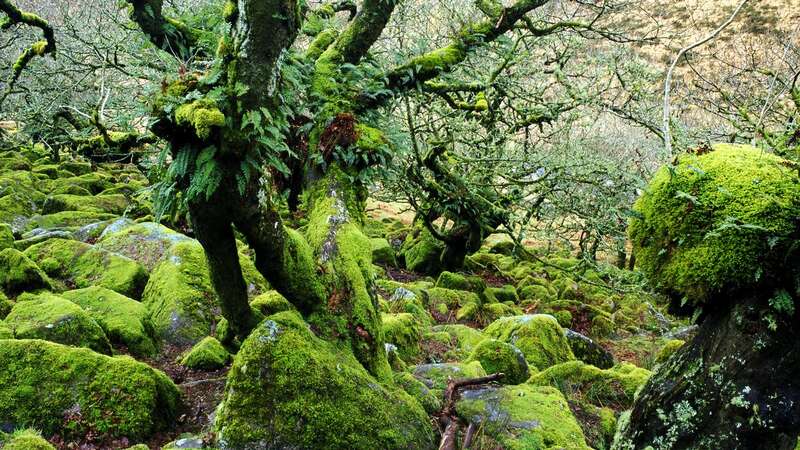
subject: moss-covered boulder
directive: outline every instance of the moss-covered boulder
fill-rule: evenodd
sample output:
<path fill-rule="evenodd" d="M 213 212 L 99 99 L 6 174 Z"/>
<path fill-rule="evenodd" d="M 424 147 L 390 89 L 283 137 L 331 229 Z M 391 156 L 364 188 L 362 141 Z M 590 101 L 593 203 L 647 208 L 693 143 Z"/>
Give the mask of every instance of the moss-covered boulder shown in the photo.
<path fill-rule="evenodd" d="M 181 358 L 180 363 L 188 368 L 198 370 L 212 370 L 219 369 L 225 366 L 230 359 L 230 355 L 218 340 L 212 337 L 206 337 L 184 354 Z"/>
<path fill-rule="evenodd" d="M 88 225 L 109 220 L 117 217 L 112 214 L 89 211 L 64 211 L 56 213 L 44 215 L 38 215 L 31 217 L 27 224 L 26 231 L 31 231 L 35 229 L 53 230 L 54 229 L 75 230 Z"/>
<path fill-rule="evenodd" d="M 47 293 L 37 295 L 25 294 L 20 297 L 4 321 L 17 339 L 41 339 L 66 345 L 89 348 L 100 353 L 111 354 L 111 347 L 109 341 L 100 325 L 85 311 L 77 305 L 61 297 Z"/>
<path fill-rule="evenodd" d="M 215 424 L 219 447 L 223 449 L 244 449 L 248 448 L 271 449 L 297 448 L 340 449 L 360 448 L 369 449 L 434 449 L 437 443 L 427 415 L 419 403 L 399 388 L 382 386 L 362 367 L 349 351 L 317 338 L 295 312 L 282 312 L 263 321 L 243 343 L 230 371 L 223 401 L 217 412 Z"/>
<path fill-rule="evenodd" d="M 15 432 L 7 437 L 7 439 L 0 436 L 0 443 L 4 450 L 55 450 L 55 447 L 42 437 L 40 432 L 33 429 L 23 429 Z M 4 438 L 6 442 L 2 442 Z"/>
<path fill-rule="evenodd" d="M 215 294 L 211 283 L 203 249 L 197 242 L 179 242 L 168 249 L 163 259 L 152 272 L 142 297 L 142 302 L 149 310 L 156 329 L 157 335 L 167 343 L 180 346 L 189 346 L 210 335 L 219 312 Z"/>
<path fill-rule="evenodd" d="M 156 351 L 155 331 L 147 309 L 143 304 L 111 290 L 98 286 L 87 288 L 69 291 L 59 294 L 64 298 L 78 305 L 92 317 L 102 328 L 112 344 L 124 346 L 134 355 L 141 356 L 152 356 Z"/>
<path fill-rule="evenodd" d="M 405 371 L 394 372 L 394 382 L 399 386 L 407 393 L 416 399 L 423 407 L 428 414 L 433 414 L 441 411 L 442 407 L 441 392 L 437 390 L 430 389 L 423 383 L 411 374 Z"/>
<path fill-rule="evenodd" d="M 414 366 L 411 372 L 414 376 L 429 388 L 443 391 L 447 386 L 448 379 L 462 379 L 482 377 L 487 375 L 486 372 L 478 361 L 473 361 L 466 363 L 441 363 L 423 364 Z"/>
<path fill-rule="evenodd" d="M 445 324 L 432 327 L 432 332 L 443 332 L 448 334 L 455 342 L 454 357 L 459 360 L 468 357 L 477 345 L 486 338 L 482 331 L 462 324 Z"/>
<path fill-rule="evenodd" d="M 42 211 L 46 214 L 50 214 L 65 211 L 83 211 L 121 215 L 125 212 L 129 205 L 128 199 L 123 195 L 118 194 L 112 195 L 95 195 L 91 196 L 67 194 L 57 194 L 48 197 L 44 203 Z"/>
<path fill-rule="evenodd" d="M 478 361 L 486 372 L 488 374 L 503 373 L 505 376 L 499 381 L 504 384 L 519 384 L 527 380 L 530 375 L 528 365 L 523 354 L 519 349 L 512 345 L 495 339 L 486 339 L 477 345 L 467 361 Z"/>
<path fill-rule="evenodd" d="M 107 288 L 129 297 L 136 299 L 140 298 L 147 281 L 148 275 L 143 266 L 128 258 L 93 246 L 82 242 L 64 239 L 51 239 L 25 249 L 25 255 L 35 262 L 51 277 L 62 281 L 69 286 L 84 288 L 95 285 Z"/>
<path fill-rule="evenodd" d="M 385 238 L 371 238 L 370 241 L 372 252 L 372 260 L 374 264 L 396 267 L 397 266 L 397 262 L 394 248 L 390 244 Z"/>
<path fill-rule="evenodd" d="M 596 405 L 613 406 L 619 409 L 625 409 L 631 407 L 636 391 L 650 378 L 651 372 L 628 363 L 623 363 L 608 369 L 600 369 L 594 366 L 578 361 L 572 361 L 550 367 L 534 375 L 528 380 L 529 384 L 540 386 L 551 386 L 558 387 L 567 393 Z"/>
<path fill-rule="evenodd" d="M 37 265 L 21 252 L 12 248 L 8 248 L 0 252 L 0 289 L 9 295 L 14 296 L 22 292 L 29 291 L 34 291 L 42 289 L 49 289 L 52 287 L 48 276 Z"/>
<path fill-rule="evenodd" d="M 756 148 L 745 146 L 718 145 L 707 154 L 681 156 L 677 165 L 664 167 L 655 175 L 645 192 L 633 207 L 637 214 L 631 221 L 629 231 L 637 258 L 637 264 L 657 287 L 676 298 L 685 297 L 694 304 L 704 303 L 718 293 L 744 288 L 765 287 L 778 284 L 795 275 L 785 266 L 791 251 L 797 257 L 798 216 L 800 218 L 800 175 L 787 161 Z"/>
<path fill-rule="evenodd" d="M 464 391 L 456 405 L 457 414 L 483 431 L 478 437 L 474 448 L 502 448 L 508 450 L 543 450 L 547 449 L 590 450 L 580 427 L 561 392 L 554 388 L 534 386 L 524 384 L 516 386 L 488 387 Z"/>
<path fill-rule="evenodd" d="M 399 313 L 397 314 L 381 314 L 383 332 L 385 342 L 395 345 L 401 358 L 405 360 L 410 360 L 418 355 L 420 348 L 419 344 L 422 336 L 422 329 L 415 316 L 409 313 Z"/>
<path fill-rule="evenodd" d="M 565 334 L 575 357 L 579 360 L 598 367 L 602 369 L 608 369 L 614 366 L 615 363 L 613 355 L 607 350 L 595 341 L 581 334 L 566 328 Z"/>
<path fill-rule="evenodd" d="M 485 335 L 514 345 L 522 351 L 528 363 L 540 370 L 564 362 L 570 361 L 575 359 L 574 355 L 562 329 L 554 317 L 542 314 L 503 317 L 489 325 L 484 331 Z"/>
<path fill-rule="evenodd" d="M 437 287 L 456 290 L 469 291 L 479 294 L 483 292 L 486 288 L 486 284 L 484 280 L 477 276 L 471 275 L 465 275 L 447 271 L 443 271 L 438 277 L 435 286 Z"/>
<path fill-rule="evenodd" d="M 160 224 L 149 222 L 138 223 L 122 222 L 105 230 L 101 237 L 97 242 L 97 246 L 106 250 L 126 256 L 142 264 L 147 270 L 152 271 L 159 262 L 163 260 L 166 253 L 174 244 L 181 242 L 192 242 L 191 238 L 176 232 Z"/>
<path fill-rule="evenodd" d="M 83 438 L 90 432 L 99 439 L 124 437 L 134 440 L 142 440 L 172 424 L 176 417 L 180 393 L 166 375 L 128 357 L 110 357 L 98 354 L 88 349 L 69 347 L 41 340 L 0 340 L 0 417 L 3 423 L 15 428 L 33 426 L 49 435 L 58 434 L 67 439 L 76 437 Z"/>
<path fill-rule="evenodd" d="M 441 270 L 442 261 L 441 257 L 445 247 L 443 243 L 435 238 L 428 230 L 421 226 L 417 226 L 408 234 L 404 243 L 401 249 L 407 270 L 429 274 L 438 274 Z"/>
<path fill-rule="evenodd" d="M 501 287 L 489 287 L 484 290 L 483 295 L 487 303 L 502 302 L 518 303 L 520 299 L 515 287 L 511 285 L 505 285 Z"/>

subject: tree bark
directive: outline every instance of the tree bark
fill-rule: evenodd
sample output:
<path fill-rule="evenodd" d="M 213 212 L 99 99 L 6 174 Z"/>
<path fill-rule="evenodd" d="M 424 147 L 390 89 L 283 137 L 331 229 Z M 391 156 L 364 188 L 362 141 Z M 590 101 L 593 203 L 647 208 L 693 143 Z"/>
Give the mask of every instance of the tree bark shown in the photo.
<path fill-rule="evenodd" d="M 656 371 L 637 397 L 627 422 L 623 420 L 613 448 L 617 450 L 651 448 L 662 449 L 757 449 L 790 450 L 795 448 L 800 426 L 800 348 L 797 343 L 800 338 L 800 324 L 797 315 L 778 312 L 771 308 L 765 295 L 746 294 L 738 298 L 717 298 L 716 302 L 722 306 L 708 313 L 700 326 L 699 333 Z"/>

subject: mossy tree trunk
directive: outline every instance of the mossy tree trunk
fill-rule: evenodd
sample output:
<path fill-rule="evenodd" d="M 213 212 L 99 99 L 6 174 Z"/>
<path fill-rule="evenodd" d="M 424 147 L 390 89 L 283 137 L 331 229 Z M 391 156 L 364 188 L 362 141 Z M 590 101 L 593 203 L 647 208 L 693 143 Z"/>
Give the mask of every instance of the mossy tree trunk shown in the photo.
<path fill-rule="evenodd" d="M 800 321 L 794 311 L 790 314 L 776 312 L 763 295 L 744 295 L 736 299 L 719 299 L 718 303 L 726 306 L 707 313 L 695 338 L 683 347 L 657 370 L 638 395 L 628 420 L 623 420 L 613 449 L 759 449 L 794 450 L 800 428 L 800 349 L 797 344 L 800 337 Z"/>
<path fill-rule="evenodd" d="M 341 78 L 343 65 L 358 65 L 379 37 L 397 3 L 393 0 L 365 0 L 355 16 L 353 2 L 337 1 L 313 11 L 301 11 L 297 0 L 228 0 L 224 12 L 230 31 L 221 39 L 214 69 L 207 74 L 187 74 L 164 86 L 162 97 L 154 101 L 155 133 L 170 143 L 175 189 L 187 200 L 197 238 L 205 248 L 215 289 L 234 336 L 245 337 L 259 319 L 251 310 L 236 253 L 234 228 L 241 232 L 256 255 L 256 267 L 283 296 L 296 306 L 317 334 L 349 346 L 360 362 L 379 380 L 390 380 L 374 289 L 369 240 L 360 232 L 364 217 L 365 186 L 359 181 L 364 170 L 382 160 L 373 156 L 389 147 L 381 132 L 360 121 L 397 95 L 448 71 L 464 60 L 470 50 L 502 35 L 527 13 L 547 1 L 520 0 L 508 9 L 495 1 L 483 2 L 495 6 L 485 20 L 465 26 L 448 47 L 422 55 L 375 77 L 376 92 L 360 92 Z M 162 16 L 161 0 L 129 0 L 133 18 L 158 47 L 173 49 L 191 48 L 196 32 Z M 302 58 L 314 68 L 305 85 L 291 89 L 308 92 L 311 128 L 302 137 L 281 135 L 282 142 L 275 141 L 274 131 L 302 118 L 285 111 L 287 91 L 281 80 L 282 69 L 291 58 Z M 285 226 L 280 214 L 275 179 L 263 166 L 276 167 L 275 158 L 284 160 L 294 187 L 302 179 L 303 207 L 309 222 L 304 234 Z M 314 40 L 305 55 L 298 55 L 289 50 L 301 28 L 303 13 Z M 342 31 L 332 28 L 336 21 L 326 21 L 338 11 L 348 11 L 352 18 Z M 279 149 L 287 142 L 302 142 L 305 148 L 293 155 Z M 358 153 L 358 163 L 345 163 L 348 152 Z"/>

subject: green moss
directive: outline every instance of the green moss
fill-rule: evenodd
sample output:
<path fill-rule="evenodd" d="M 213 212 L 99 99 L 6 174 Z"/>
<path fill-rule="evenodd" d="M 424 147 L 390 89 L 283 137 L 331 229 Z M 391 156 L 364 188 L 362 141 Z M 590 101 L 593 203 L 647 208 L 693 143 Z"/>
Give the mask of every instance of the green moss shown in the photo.
<path fill-rule="evenodd" d="M 96 195 L 92 196 L 63 194 L 57 194 L 48 197 L 43 206 L 43 213 L 50 214 L 65 211 L 79 211 L 103 213 L 121 215 L 125 212 L 129 205 L 128 199 L 123 195 L 118 194 L 112 195 Z"/>
<path fill-rule="evenodd" d="M 14 247 L 14 240 L 15 240 L 13 232 L 11 225 L 3 223 L 0 223 L 0 251 L 5 249 Z"/>
<path fill-rule="evenodd" d="M 480 298 L 476 294 L 472 292 L 455 290 L 436 287 L 424 291 L 424 293 L 427 297 L 428 306 L 433 309 L 437 308 L 438 305 L 445 305 L 447 309 L 456 309 L 459 305 L 476 304 L 481 304 Z"/>
<path fill-rule="evenodd" d="M 142 264 L 148 271 L 152 271 L 159 262 L 163 260 L 166 252 L 176 243 L 192 241 L 191 239 L 160 224 L 149 222 L 135 224 L 125 223 L 116 224 L 105 231 L 98 241 L 97 246 L 112 252 L 117 253 L 135 260 Z"/>
<path fill-rule="evenodd" d="M 4 321 L 17 339 L 41 339 L 72 346 L 89 348 L 98 352 L 107 354 L 111 354 L 111 346 L 103 330 L 93 318 L 77 305 L 61 297 L 47 293 L 35 295 L 29 294 L 22 295 Z"/>
<path fill-rule="evenodd" d="M 666 342 L 665 344 L 658 353 L 655 360 L 655 364 L 661 364 L 665 362 L 686 343 L 684 342 L 686 341 L 675 339 Z"/>
<path fill-rule="evenodd" d="M 0 288 L 8 294 L 14 296 L 22 292 L 29 291 L 34 291 L 42 289 L 50 289 L 51 285 L 50 281 L 46 274 L 30 259 L 25 255 L 17 250 L 12 248 L 8 248 L 0 252 Z"/>
<path fill-rule="evenodd" d="M 128 357 L 107 357 L 86 349 L 73 348 L 40 340 L 0 340 L 0 417 L 13 427 L 35 426 L 48 435 L 57 433 L 66 438 L 82 438 L 90 431 L 100 440 L 107 438 L 124 437 L 135 440 L 142 440 L 175 422 L 180 394 L 176 387 L 164 374 Z"/>
<path fill-rule="evenodd" d="M 403 359 L 409 361 L 418 355 L 420 349 L 419 345 L 422 335 L 422 329 L 414 316 L 409 313 L 401 313 L 399 314 L 381 314 L 384 337 L 385 342 L 393 344 L 397 347 L 399 356 Z"/>
<path fill-rule="evenodd" d="M 800 177 L 784 160 L 755 148 L 744 146 L 717 145 L 715 150 L 702 156 L 686 155 L 681 157 L 677 166 L 662 168 L 654 177 L 645 193 L 633 206 L 638 216 L 630 221 L 629 233 L 634 245 L 638 265 L 659 289 L 674 296 L 683 297 L 696 304 L 706 302 L 717 292 L 780 283 L 782 277 L 791 276 L 785 269 L 785 259 L 790 248 L 796 244 L 797 218 L 800 214 Z"/>
<path fill-rule="evenodd" d="M 128 258 L 78 241 L 63 239 L 51 239 L 32 246 L 25 250 L 24 254 L 39 265 L 49 276 L 62 280 L 78 288 L 83 288 L 95 285 L 104 287 L 135 299 L 140 298 L 143 289 L 147 282 L 148 276 L 143 266 Z"/>
<path fill-rule="evenodd" d="M 434 326 L 432 331 L 437 332 L 446 332 L 456 340 L 456 352 L 458 359 L 466 358 L 483 339 L 487 338 L 481 331 L 461 324 L 448 324 Z"/>
<path fill-rule="evenodd" d="M 229 373 L 224 400 L 217 412 L 215 426 L 220 448 L 260 448 L 266 445 L 277 448 L 313 448 L 326 449 L 349 448 L 435 448 L 434 437 L 427 415 L 419 404 L 404 392 L 384 387 L 368 374 L 348 349 L 317 338 L 295 312 L 282 312 L 263 321 L 244 342 Z"/>
<path fill-rule="evenodd" d="M 551 300 L 555 297 L 555 293 L 547 289 L 547 287 L 540 285 L 527 285 L 519 289 L 519 296 L 524 300 L 534 300 L 542 302 L 547 302 Z"/>
<path fill-rule="evenodd" d="M 150 312 L 158 337 L 168 343 L 179 346 L 192 345 L 211 333 L 215 317 L 216 300 L 202 247 L 195 241 L 177 242 L 167 250 L 162 261 L 155 266 L 142 296 L 142 302 Z"/>
<path fill-rule="evenodd" d="M 443 391 L 447 386 L 448 380 L 453 379 L 465 379 L 482 377 L 487 375 L 486 372 L 478 361 L 472 361 L 463 363 L 445 363 L 425 364 L 414 366 L 412 374 L 430 388 Z"/>
<path fill-rule="evenodd" d="M 206 99 L 196 100 L 196 101 L 178 106 L 175 112 L 175 120 L 178 125 L 188 126 L 193 127 L 197 135 L 200 139 L 204 140 L 209 138 L 214 128 L 219 128 L 225 126 L 225 116 L 216 105 L 211 101 Z"/>
<path fill-rule="evenodd" d="M 486 284 L 480 277 L 474 276 L 468 276 L 443 270 L 438 276 L 435 287 L 438 287 L 455 290 L 470 291 L 479 294 L 483 292 L 486 288 Z"/>
<path fill-rule="evenodd" d="M 510 450 L 539 450 L 552 449 L 589 450 L 582 431 L 574 417 L 563 395 L 556 389 L 549 387 L 537 387 L 524 384 L 516 386 L 506 386 L 499 388 L 487 388 L 465 391 L 456 406 L 458 415 L 475 424 L 483 431 L 475 444 L 476 448 L 495 448 L 488 446 L 494 443 L 502 448 Z"/>
<path fill-rule="evenodd" d="M 408 372 L 396 372 L 394 375 L 394 382 L 406 392 L 418 401 L 423 407 L 428 414 L 434 414 L 441 411 L 442 406 L 442 402 L 438 391 L 431 390 L 423 383 L 418 380 Z"/>
<path fill-rule="evenodd" d="M 118 216 L 112 214 L 89 211 L 63 211 L 57 213 L 33 216 L 27 224 L 27 229 L 31 230 L 35 228 L 50 229 L 75 229 L 95 223 L 109 220 Z"/>
<path fill-rule="evenodd" d="M 0 290 L 0 320 L 4 319 L 10 311 L 14 304 L 10 301 L 2 290 Z"/>
<path fill-rule="evenodd" d="M 254 298 L 250 303 L 250 306 L 258 310 L 265 316 L 273 315 L 274 314 L 285 311 L 291 311 L 295 310 L 294 306 L 284 297 L 276 291 L 269 291 Z"/>
<path fill-rule="evenodd" d="M 564 362 L 570 361 L 575 359 L 563 330 L 553 316 L 537 314 L 501 318 L 489 325 L 484 331 L 485 335 L 514 345 L 522 351 L 528 363 L 540 370 Z"/>
<path fill-rule="evenodd" d="M 524 356 L 520 350 L 513 345 L 494 339 L 486 339 L 477 345 L 467 361 L 479 361 L 481 365 L 487 374 L 502 373 L 506 375 L 499 381 L 504 384 L 519 384 L 527 380 L 530 375 L 527 363 Z"/>
<path fill-rule="evenodd" d="M 408 235 L 401 249 L 408 270 L 429 274 L 438 274 L 441 270 L 441 256 L 444 249 L 444 244 L 433 237 L 428 230 L 418 225 Z"/>
<path fill-rule="evenodd" d="M 506 302 L 519 303 L 519 297 L 514 286 L 510 285 L 505 285 L 502 287 L 488 287 L 482 292 L 486 302 L 490 303 L 499 302 Z"/>
<path fill-rule="evenodd" d="M 87 288 L 65 292 L 60 295 L 78 305 L 92 317 L 102 328 L 109 339 L 113 344 L 125 346 L 133 355 L 142 356 L 150 356 L 156 353 L 156 345 L 154 340 L 155 330 L 146 307 L 141 303 L 110 290 L 99 286 L 94 286 Z"/>
<path fill-rule="evenodd" d="M 10 435 L 8 439 L 3 446 L 3 450 L 55 450 L 55 447 L 42 437 L 40 432 L 33 429 L 26 429 L 17 431 Z"/>
<path fill-rule="evenodd" d="M 215 370 L 224 367 L 230 359 L 230 355 L 218 340 L 212 337 L 205 337 L 181 357 L 181 364 L 189 368 L 197 370 Z"/>
<path fill-rule="evenodd" d="M 636 391 L 650 378 L 651 372 L 628 363 L 623 363 L 608 369 L 603 370 L 579 361 L 572 361 L 553 366 L 533 376 L 528 380 L 529 384 L 540 386 L 556 386 L 566 394 L 579 397 L 588 402 L 597 405 L 613 406 L 624 409 L 632 406 Z"/>
<path fill-rule="evenodd" d="M 372 252 L 372 259 L 373 263 L 383 265 L 395 267 L 397 266 L 397 262 L 394 249 L 385 238 L 371 238 L 370 240 Z"/>
<path fill-rule="evenodd" d="M 59 167 L 63 170 L 70 172 L 76 175 L 81 175 L 88 174 L 92 172 L 92 167 L 91 163 L 83 161 L 73 160 L 64 160 L 59 163 Z"/>
<path fill-rule="evenodd" d="M 556 319 L 558 321 L 559 325 L 565 328 L 571 328 L 573 318 L 571 313 L 567 310 L 560 310 L 553 313 L 553 315 Z"/>

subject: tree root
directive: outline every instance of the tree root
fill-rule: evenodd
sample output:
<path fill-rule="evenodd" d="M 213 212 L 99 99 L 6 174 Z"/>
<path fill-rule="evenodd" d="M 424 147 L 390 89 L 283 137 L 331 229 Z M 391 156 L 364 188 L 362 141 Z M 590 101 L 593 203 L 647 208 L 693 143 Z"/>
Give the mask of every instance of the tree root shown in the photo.
<path fill-rule="evenodd" d="M 459 388 L 482 385 L 496 381 L 504 377 L 504 373 L 496 373 L 483 377 L 469 379 L 449 380 L 445 392 L 445 403 L 443 408 L 439 415 L 439 420 L 440 424 L 444 429 L 438 450 L 457 450 L 456 442 L 460 424 L 456 409 L 456 403 L 459 397 Z M 470 424 L 467 429 L 462 448 L 466 449 L 471 445 L 475 430 L 474 426 Z"/>

